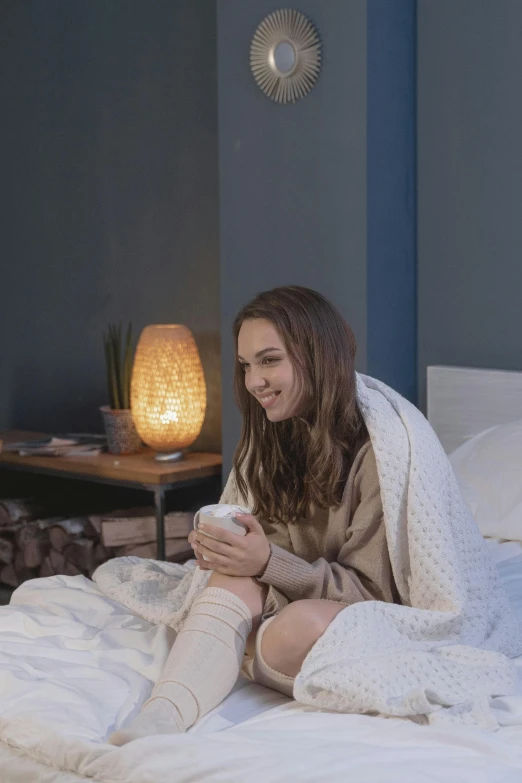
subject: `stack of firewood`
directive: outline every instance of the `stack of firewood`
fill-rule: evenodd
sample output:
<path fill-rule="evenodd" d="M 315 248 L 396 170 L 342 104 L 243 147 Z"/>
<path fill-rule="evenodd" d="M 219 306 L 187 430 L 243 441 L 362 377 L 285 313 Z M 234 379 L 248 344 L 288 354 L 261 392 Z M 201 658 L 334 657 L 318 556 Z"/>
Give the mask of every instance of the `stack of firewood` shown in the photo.
<path fill-rule="evenodd" d="M 60 517 L 42 518 L 41 510 L 26 500 L 0 500 L 0 583 L 16 588 L 27 579 L 63 574 L 72 576 L 81 574 L 91 577 L 98 565 L 115 556 L 135 555 L 146 558 L 156 558 L 156 519 L 151 508 L 138 508 L 116 511 L 103 515 L 95 515 L 66 518 Z M 193 524 L 193 512 L 172 512 L 165 516 L 166 556 L 168 560 L 185 560 L 193 556 L 187 538 Z"/>
<path fill-rule="evenodd" d="M 111 550 L 118 557 L 131 555 L 147 558 L 156 558 L 157 547 L 156 526 L 156 518 L 152 509 L 147 507 L 127 509 L 112 512 L 106 515 L 89 517 L 91 523 L 99 529 L 104 546 Z M 188 541 L 188 535 L 193 526 L 194 512 L 172 512 L 167 514 L 164 521 L 166 545 L 166 560 L 186 560 L 194 555 Z"/>
<path fill-rule="evenodd" d="M 114 555 L 102 544 L 100 533 L 88 517 L 62 518 L 64 517 L 39 518 L 38 509 L 25 500 L 0 500 L 0 582 L 11 587 L 17 587 L 27 579 L 50 576 L 55 574 L 91 576 L 98 565 Z"/>

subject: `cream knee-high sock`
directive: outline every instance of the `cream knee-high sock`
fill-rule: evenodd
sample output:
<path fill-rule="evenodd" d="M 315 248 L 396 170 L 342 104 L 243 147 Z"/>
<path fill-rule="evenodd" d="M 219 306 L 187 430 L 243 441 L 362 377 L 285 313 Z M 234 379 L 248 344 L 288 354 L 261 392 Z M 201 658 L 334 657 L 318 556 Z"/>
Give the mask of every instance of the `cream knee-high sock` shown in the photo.
<path fill-rule="evenodd" d="M 252 628 L 252 617 L 248 606 L 232 592 L 221 588 L 207 587 L 194 602 L 187 618 L 175 641 L 158 682 L 139 714 L 127 728 L 116 732 L 108 739 L 110 744 L 121 745 L 134 739 L 152 734 L 183 732 L 222 701 L 232 689 L 237 679 L 243 660 L 247 638 Z"/>

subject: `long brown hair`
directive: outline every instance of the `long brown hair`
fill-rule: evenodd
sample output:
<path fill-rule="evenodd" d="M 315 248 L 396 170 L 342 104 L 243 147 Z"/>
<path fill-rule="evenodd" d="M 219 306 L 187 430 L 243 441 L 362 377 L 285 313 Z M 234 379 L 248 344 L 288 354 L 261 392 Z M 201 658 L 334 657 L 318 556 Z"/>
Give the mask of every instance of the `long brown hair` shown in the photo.
<path fill-rule="evenodd" d="M 235 397 L 242 415 L 242 432 L 233 460 L 237 485 L 246 502 L 248 489 L 254 502 L 252 513 L 265 519 L 288 524 L 306 516 L 312 501 L 317 509 L 340 505 L 349 470 L 357 452 L 369 437 L 356 398 L 355 367 L 356 342 L 352 331 L 336 309 L 326 298 L 314 290 L 298 286 L 285 286 L 260 293 L 240 310 L 234 321 L 235 364 L 234 385 Z M 262 408 L 245 386 L 244 372 L 237 358 L 238 335 L 242 324 L 246 319 L 266 319 L 274 325 L 286 348 L 302 391 L 299 415 L 277 422 L 268 421 Z"/>

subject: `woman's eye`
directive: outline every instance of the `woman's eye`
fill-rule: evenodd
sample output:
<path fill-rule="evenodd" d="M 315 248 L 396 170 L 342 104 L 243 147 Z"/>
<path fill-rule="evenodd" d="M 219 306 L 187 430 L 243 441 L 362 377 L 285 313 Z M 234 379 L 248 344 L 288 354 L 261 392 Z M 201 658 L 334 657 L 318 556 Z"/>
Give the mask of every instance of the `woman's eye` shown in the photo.
<path fill-rule="evenodd" d="M 275 357 L 265 357 L 262 361 L 262 363 L 268 362 L 271 363 L 276 362 L 279 360 Z M 239 362 L 240 365 L 243 371 L 247 370 L 249 366 L 248 364 L 243 362 Z"/>

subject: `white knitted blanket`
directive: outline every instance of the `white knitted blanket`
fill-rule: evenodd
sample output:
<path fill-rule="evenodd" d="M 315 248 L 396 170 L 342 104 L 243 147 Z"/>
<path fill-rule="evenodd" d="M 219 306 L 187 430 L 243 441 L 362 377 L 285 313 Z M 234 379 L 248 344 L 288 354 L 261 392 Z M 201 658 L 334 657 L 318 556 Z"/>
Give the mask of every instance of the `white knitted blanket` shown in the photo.
<path fill-rule="evenodd" d="M 490 729 L 498 725 L 489 706 L 490 697 L 511 694 L 516 688 L 516 670 L 510 659 L 522 654 L 522 629 L 512 611 L 484 541 L 462 497 L 453 469 L 430 425 L 418 409 L 392 389 L 372 377 L 357 374 L 357 397 L 372 441 L 379 477 L 387 538 L 393 573 L 403 605 L 372 601 L 357 603 L 340 612 L 308 655 L 294 685 L 296 699 L 315 708 L 408 717 L 422 722 L 455 721 Z M 194 598 L 205 587 L 209 574 L 196 568 L 134 558 L 120 558 L 101 565 L 93 576 L 100 589 L 152 622 L 168 623 L 177 629 L 182 625 Z M 231 475 L 220 502 L 240 502 L 230 493 L 235 484 Z"/>

